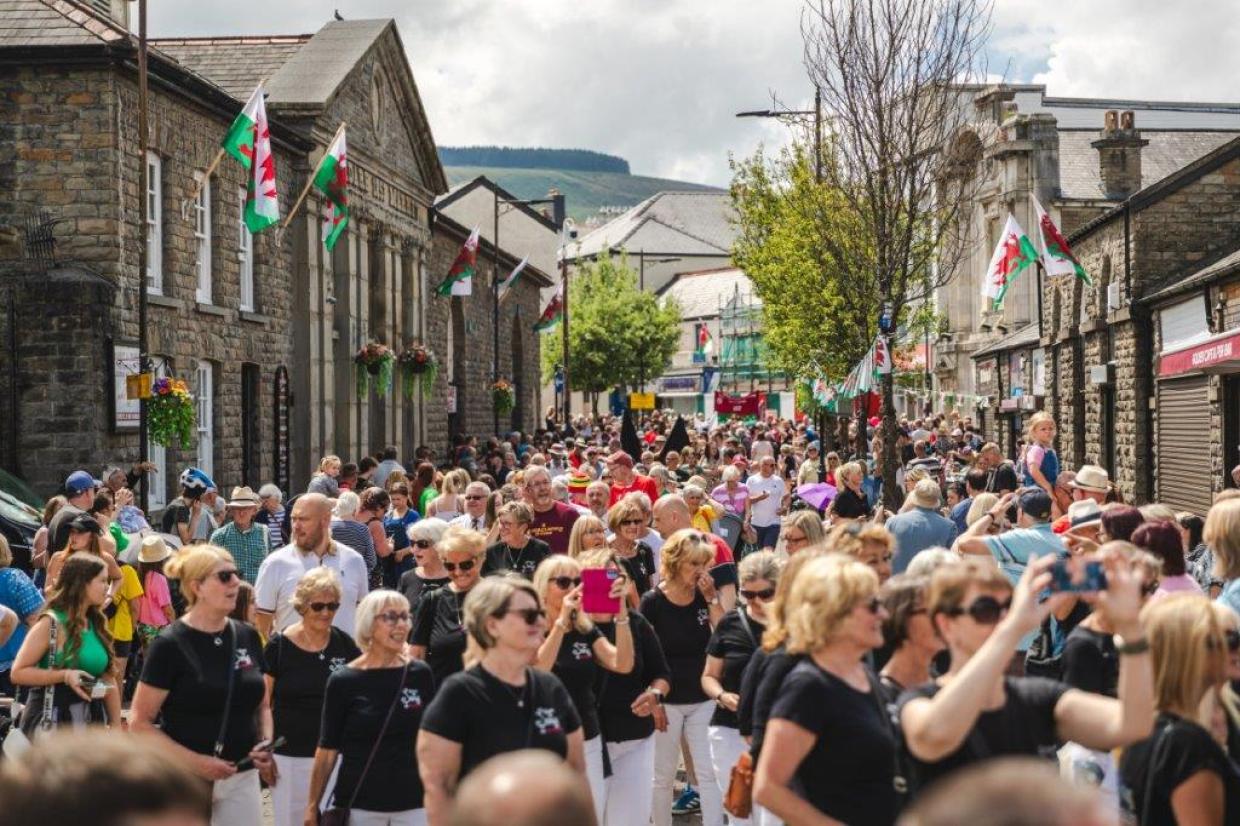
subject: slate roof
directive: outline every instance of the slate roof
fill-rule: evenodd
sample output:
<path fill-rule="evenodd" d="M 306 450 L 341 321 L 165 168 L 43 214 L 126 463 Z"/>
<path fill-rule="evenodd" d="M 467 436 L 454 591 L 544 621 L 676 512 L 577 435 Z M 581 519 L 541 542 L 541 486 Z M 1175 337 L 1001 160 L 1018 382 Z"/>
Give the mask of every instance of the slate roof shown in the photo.
<path fill-rule="evenodd" d="M 1036 322 L 1021 329 L 1003 336 L 991 344 L 980 349 L 971 355 L 974 360 L 985 356 L 1008 351 L 1022 349 L 1036 344 L 1040 341 L 1039 326 Z"/>
<path fill-rule="evenodd" d="M 1237 137 L 1240 133 L 1235 131 L 1154 131 L 1141 128 L 1141 136 L 1150 143 L 1141 149 L 1142 177 L 1142 188 L 1159 181 Z M 1085 130 L 1059 130 L 1060 196 L 1065 199 L 1106 200 L 1100 177 L 1099 153 L 1090 144 L 1101 136 L 1098 129 Z"/>
<path fill-rule="evenodd" d="M 641 248 L 650 253 L 675 254 L 729 255 L 737 233 L 733 224 L 734 214 L 729 193 L 722 191 L 667 191 L 656 194 L 582 238 L 574 252 L 574 257 L 592 257 L 608 247 L 616 249 L 625 248 L 632 254 Z"/>
<path fill-rule="evenodd" d="M 210 80 L 238 100 L 246 101 L 254 88 L 257 79 L 271 78 L 288 60 L 312 38 L 311 34 L 295 36 L 224 38 L 200 38 L 154 39 L 150 41 L 153 47 L 191 71 Z"/>
<path fill-rule="evenodd" d="M 744 272 L 737 268 L 726 268 L 683 273 L 679 274 L 660 291 L 660 298 L 674 298 L 680 305 L 682 319 L 714 318 L 720 315 L 721 301 L 730 300 L 737 289 L 743 298 L 750 296 L 753 292 L 752 282 Z"/>
<path fill-rule="evenodd" d="M 118 26 L 104 20 L 70 0 L 0 0 L 0 47 L 85 46 L 106 44 L 127 39 L 129 35 Z"/>
<path fill-rule="evenodd" d="M 1146 297 L 1144 301 L 1157 301 L 1182 293 L 1189 292 L 1196 288 L 1212 283 L 1215 279 L 1233 274 L 1240 270 L 1240 247 L 1208 265 L 1197 270 L 1181 280 Z"/>

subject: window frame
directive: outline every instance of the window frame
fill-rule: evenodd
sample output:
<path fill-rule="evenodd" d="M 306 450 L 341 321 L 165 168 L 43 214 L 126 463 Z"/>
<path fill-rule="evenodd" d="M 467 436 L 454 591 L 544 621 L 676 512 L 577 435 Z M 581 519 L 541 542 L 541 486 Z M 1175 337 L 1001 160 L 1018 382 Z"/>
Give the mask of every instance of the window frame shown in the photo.
<path fill-rule="evenodd" d="M 213 303 L 212 246 L 211 181 L 200 172 L 194 172 L 195 184 L 201 183 L 197 198 L 192 206 L 194 221 L 193 231 L 197 246 L 195 263 L 196 279 L 196 302 L 209 305 Z"/>
<path fill-rule="evenodd" d="M 238 243 L 239 310 L 245 312 L 256 312 L 254 273 L 253 235 L 245 224 L 245 207 L 248 191 L 242 186 L 239 190 Z"/>
<path fill-rule="evenodd" d="M 197 466 L 209 477 L 213 476 L 214 452 L 214 369 L 211 361 L 201 360 L 196 363 L 197 392 L 195 398 L 196 411 L 197 459 Z"/>
<path fill-rule="evenodd" d="M 146 159 L 147 181 L 147 189 L 145 195 L 147 199 L 147 257 L 146 268 L 147 290 L 149 294 L 164 295 L 163 249 L 162 225 L 163 221 L 162 204 L 162 159 L 154 151 L 148 151 Z"/>

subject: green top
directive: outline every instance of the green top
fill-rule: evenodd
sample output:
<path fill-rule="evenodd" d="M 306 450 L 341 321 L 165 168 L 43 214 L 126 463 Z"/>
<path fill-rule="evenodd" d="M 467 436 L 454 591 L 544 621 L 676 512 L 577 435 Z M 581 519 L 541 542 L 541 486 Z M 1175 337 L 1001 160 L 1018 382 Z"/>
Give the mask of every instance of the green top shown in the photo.
<path fill-rule="evenodd" d="M 435 488 L 428 486 L 420 493 L 420 500 L 417 504 L 416 509 L 421 517 L 425 518 L 427 514 L 430 502 L 439 495 Z"/>
<path fill-rule="evenodd" d="M 108 665 L 108 653 L 102 641 L 92 626 L 88 623 L 82 633 L 81 644 L 77 652 L 66 661 L 65 648 L 67 644 L 66 617 L 62 612 L 53 610 L 57 625 L 57 649 L 55 663 L 49 667 L 46 654 L 40 664 L 40 668 L 73 668 L 85 671 L 95 678 L 102 677 Z"/>
<path fill-rule="evenodd" d="M 112 522 L 109 526 L 109 531 L 115 542 L 118 554 L 125 551 L 129 545 L 129 539 L 121 527 L 116 522 Z"/>

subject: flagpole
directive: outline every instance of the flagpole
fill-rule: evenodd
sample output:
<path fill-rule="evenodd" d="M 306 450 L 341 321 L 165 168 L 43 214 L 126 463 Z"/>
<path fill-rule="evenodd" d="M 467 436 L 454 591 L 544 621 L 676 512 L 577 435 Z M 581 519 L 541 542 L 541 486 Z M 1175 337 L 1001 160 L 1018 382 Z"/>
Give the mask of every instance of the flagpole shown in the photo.
<path fill-rule="evenodd" d="M 210 177 L 214 172 L 225 155 L 226 150 L 222 147 L 220 147 L 211 162 L 195 185 L 194 189 L 188 198 L 184 200 L 182 204 L 181 214 L 183 220 L 187 219 L 190 206 L 197 201 L 203 189 L 209 182 Z"/>
<path fill-rule="evenodd" d="M 327 156 L 328 151 L 334 144 L 346 127 L 346 121 L 342 121 L 336 133 L 328 143 L 325 152 L 310 174 L 304 187 L 294 205 L 280 227 L 281 231 L 286 230 L 294 217 L 304 202 L 319 170 Z"/>

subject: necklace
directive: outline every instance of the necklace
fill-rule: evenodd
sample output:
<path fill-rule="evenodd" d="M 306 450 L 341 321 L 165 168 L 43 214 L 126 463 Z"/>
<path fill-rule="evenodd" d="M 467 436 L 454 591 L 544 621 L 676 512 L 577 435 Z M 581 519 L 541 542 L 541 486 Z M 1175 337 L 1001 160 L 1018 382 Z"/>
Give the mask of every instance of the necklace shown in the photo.
<path fill-rule="evenodd" d="M 529 547 L 528 543 L 518 552 L 515 563 L 512 556 L 512 548 L 505 543 L 505 555 L 510 570 L 520 572 L 520 568 L 516 567 L 523 561 L 523 555 Z"/>
<path fill-rule="evenodd" d="M 495 679 L 505 690 L 512 698 L 518 708 L 521 709 L 525 707 L 525 698 L 526 690 L 529 684 L 529 679 L 528 674 L 526 684 L 521 686 L 513 686 L 496 675 L 492 674 Z"/>

